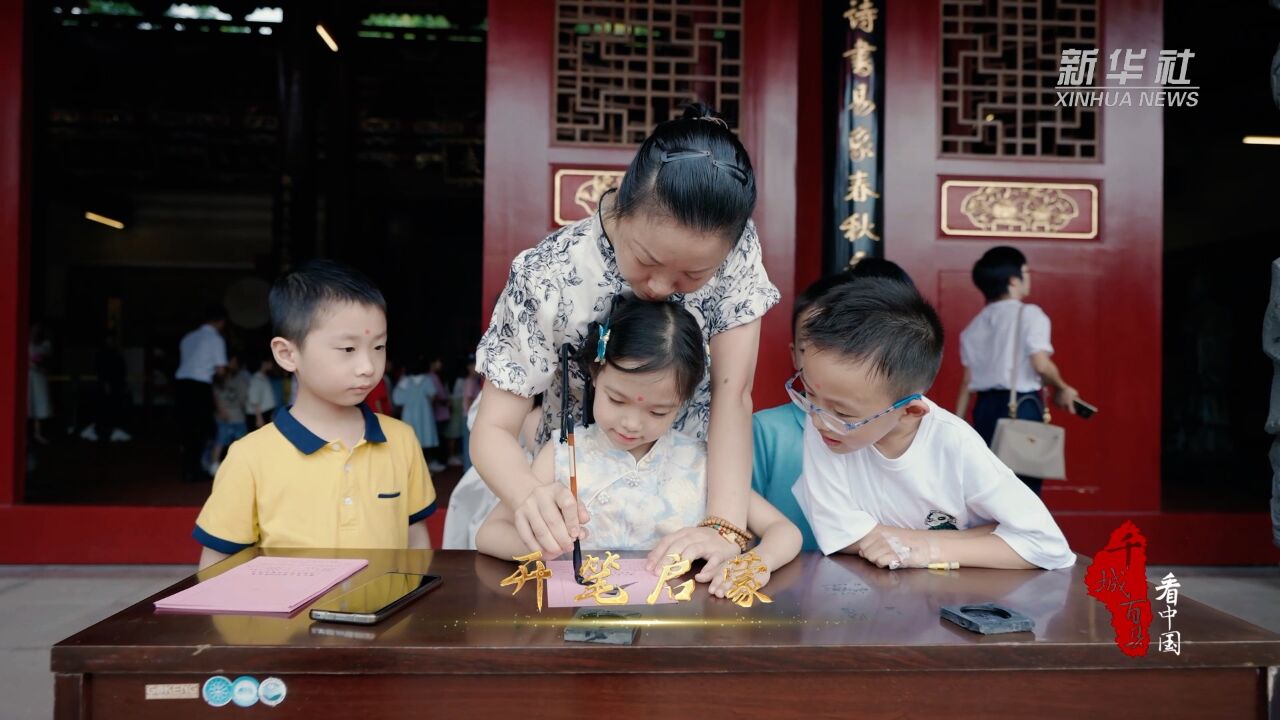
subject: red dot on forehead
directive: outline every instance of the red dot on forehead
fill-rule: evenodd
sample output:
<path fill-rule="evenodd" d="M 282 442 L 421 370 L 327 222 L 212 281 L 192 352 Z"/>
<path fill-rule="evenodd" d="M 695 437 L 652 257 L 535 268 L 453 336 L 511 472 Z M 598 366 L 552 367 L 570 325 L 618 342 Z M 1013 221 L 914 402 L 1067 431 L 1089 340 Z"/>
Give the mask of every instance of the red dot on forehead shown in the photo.
<path fill-rule="evenodd" d="M 365 329 L 364 333 L 367 337 L 368 334 L 369 336 L 371 331 L 369 329 Z"/>
<path fill-rule="evenodd" d="M 643 396 L 638 396 L 640 395 L 636 396 L 636 402 L 643 402 L 644 400 Z"/>

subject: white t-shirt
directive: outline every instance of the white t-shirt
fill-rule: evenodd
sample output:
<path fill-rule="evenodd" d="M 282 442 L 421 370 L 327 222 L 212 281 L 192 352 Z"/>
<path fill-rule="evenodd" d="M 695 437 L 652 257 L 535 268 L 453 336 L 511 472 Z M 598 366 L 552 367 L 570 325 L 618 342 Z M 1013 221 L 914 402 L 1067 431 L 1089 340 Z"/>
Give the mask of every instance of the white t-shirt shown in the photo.
<path fill-rule="evenodd" d="M 1015 346 L 1013 337 L 1019 307 L 1023 307 L 1020 333 L 1022 340 L 1018 351 L 1017 392 L 1033 392 L 1041 389 L 1042 380 L 1031 364 L 1030 355 L 1042 351 L 1052 354 L 1051 323 L 1044 311 L 1036 305 L 1022 303 L 1016 299 L 1007 299 L 987 304 L 960 334 L 961 362 L 970 372 L 970 390 L 977 391 L 996 389 L 1008 390 L 1012 361 L 1011 354 Z"/>
<path fill-rule="evenodd" d="M 805 427 L 803 473 L 792 489 L 824 554 L 834 553 L 860 540 L 878 524 L 921 530 L 936 528 L 962 530 L 997 522 L 995 533 L 1026 561 L 1047 570 L 1073 566 L 1076 557 L 1042 501 L 992 453 L 969 424 L 926 399 L 930 412 L 923 417 L 910 447 L 899 458 L 887 459 L 873 446 L 847 454 L 831 453 L 810 421 Z"/>
<path fill-rule="evenodd" d="M 227 362 L 225 341 L 216 328 L 209 324 L 205 324 L 183 336 L 180 342 L 180 362 L 174 377 L 179 380 L 194 380 L 208 384 L 212 382 L 217 368 L 225 366 Z"/>

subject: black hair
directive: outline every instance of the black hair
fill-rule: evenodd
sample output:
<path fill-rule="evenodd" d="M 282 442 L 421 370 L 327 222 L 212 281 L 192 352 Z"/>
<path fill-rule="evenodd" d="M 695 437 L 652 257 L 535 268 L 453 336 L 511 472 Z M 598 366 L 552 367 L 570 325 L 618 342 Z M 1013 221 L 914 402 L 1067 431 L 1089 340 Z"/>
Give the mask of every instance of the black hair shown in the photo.
<path fill-rule="evenodd" d="M 891 279 L 915 287 L 909 275 L 895 262 L 880 258 L 867 257 L 862 259 L 853 267 L 818 279 L 808 286 L 796 299 L 792 314 L 792 337 L 794 338 L 799 325 L 799 318 L 824 294 L 831 289 L 856 278 L 867 277 L 877 277 Z"/>
<path fill-rule="evenodd" d="M 314 326 L 316 318 L 326 305 L 334 303 L 354 303 L 374 306 L 386 313 L 386 302 L 383 295 L 368 277 L 353 268 L 331 260 L 315 260 L 306 262 L 278 278 L 270 290 L 268 302 L 274 334 L 301 345 Z"/>
<path fill-rule="evenodd" d="M 900 397 L 919 392 L 923 393 L 932 385 L 941 365 L 944 337 L 942 325 L 935 310 L 913 286 L 883 277 L 867 277 L 837 286 L 821 296 L 815 303 L 815 310 L 804 325 L 805 341 L 818 350 L 835 352 L 851 362 L 869 363 L 874 374 L 884 378 L 893 394 Z"/>
<path fill-rule="evenodd" d="M 973 283 L 981 291 L 988 302 L 998 300 L 1009 293 L 1008 287 L 1011 279 L 1023 277 L 1023 267 L 1028 262 L 1022 252 L 1010 246 L 998 246 L 990 249 L 974 264 L 972 272 Z"/>
<path fill-rule="evenodd" d="M 853 277 L 877 277 L 890 279 L 907 284 L 914 288 L 915 284 L 910 277 L 901 266 L 894 262 L 883 258 L 873 257 L 863 257 L 847 272 Z"/>
<path fill-rule="evenodd" d="M 799 325 L 799 320 L 802 315 L 811 308 L 818 299 L 829 290 L 852 279 L 852 274 L 847 270 L 822 277 L 812 283 L 797 297 L 793 308 L 791 325 L 793 340 Z"/>
<path fill-rule="evenodd" d="M 693 396 L 706 370 L 706 351 L 701 329 L 696 319 L 681 305 L 666 301 L 650 302 L 627 296 L 617 300 L 610 315 L 604 362 L 619 371 L 640 374 L 670 369 L 674 371 L 678 395 L 685 402 Z M 577 356 L 581 368 L 595 368 L 600 328 L 593 323 Z M 620 365 L 625 360 L 628 366 Z"/>
<path fill-rule="evenodd" d="M 753 211 L 756 200 L 756 185 L 749 155 L 738 138 L 712 108 L 702 103 L 686 105 L 682 117 L 661 123 L 641 145 L 623 177 L 610 212 L 617 219 L 643 212 L 668 215 L 682 226 L 705 233 L 722 233 L 736 243 Z"/>

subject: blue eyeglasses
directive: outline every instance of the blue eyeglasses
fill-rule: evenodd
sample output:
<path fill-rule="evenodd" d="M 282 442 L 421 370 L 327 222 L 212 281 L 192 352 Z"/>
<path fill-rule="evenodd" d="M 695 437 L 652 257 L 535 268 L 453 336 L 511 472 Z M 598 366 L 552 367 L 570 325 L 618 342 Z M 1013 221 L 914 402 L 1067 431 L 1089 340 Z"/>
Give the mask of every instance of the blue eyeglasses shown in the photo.
<path fill-rule="evenodd" d="M 794 386 L 798 379 L 803 383 L 802 372 L 798 372 L 786 382 L 784 387 L 792 402 L 808 415 L 813 417 L 820 426 L 835 434 L 843 436 L 851 433 L 881 417 L 903 407 L 914 400 L 922 399 L 922 395 L 918 393 L 911 394 L 899 400 L 889 407 L 864 419 L 850 423 L 842 420 L 809 401 L 805 393 Z"/>

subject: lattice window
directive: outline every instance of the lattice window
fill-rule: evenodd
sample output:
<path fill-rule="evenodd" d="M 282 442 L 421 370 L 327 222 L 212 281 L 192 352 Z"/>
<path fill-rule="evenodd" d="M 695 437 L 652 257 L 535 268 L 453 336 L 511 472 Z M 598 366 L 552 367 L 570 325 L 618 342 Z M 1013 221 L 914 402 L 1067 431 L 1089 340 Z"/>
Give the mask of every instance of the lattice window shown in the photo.
<path fill-rule="evenodd" d="M 640 144 L 657 123 L 679 116 L 683 104 L 697 99 L 713 105 L 734 128 L 738 119 L 742 77 L 742 0 L 557 0 L 556 140 L 563 143 Z"/>
<path fill-rule="evenodd" d="M 1099 108 L 1055 107 L 1061 54 L 1064 49 L 1096 49 L 1099 36 L 1098 0 L 941 0 L 941 154 L 948 156 L 1036 157 L 1090 160 L 1099 157 Z"/>

